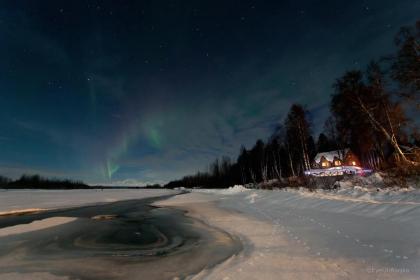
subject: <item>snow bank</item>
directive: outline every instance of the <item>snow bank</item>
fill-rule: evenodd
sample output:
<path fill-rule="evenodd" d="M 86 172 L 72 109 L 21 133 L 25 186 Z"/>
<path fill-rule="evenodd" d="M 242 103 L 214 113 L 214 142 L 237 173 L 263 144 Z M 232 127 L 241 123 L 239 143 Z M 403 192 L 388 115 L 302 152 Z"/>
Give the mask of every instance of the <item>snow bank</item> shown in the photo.
<path fill-rule="evenodd" d="M 189 190 L 193 192 L 208 193 L 215 193 L 225 195 L 231 195 L 239 193 L 246 192 L 250 191 L 251 190 L 246 188 L 242 185 L 235 185 L 232 187 L 230 187 L 226 189 L 191 189 Z"/>
<path fill-rule="evenodd" d="M 346 177 L 342 180 L 334 182 L 335 189 L 322 189 L 322 181 L 319 181 L 318 189 L 310 190 L 304 187 L 296 188 L 289 187 L 283 188 L 280 190 L 289 192 L 296 193 L 306 196 L 311 196 L 329 199 L 340 200 L 348 200 L 370 202 L 399 202 L 420 204 L 420 189 L 411 187 L 407 188 L 402 188 L 398 186 L 387 187 L 388 184 L 384 175 L 380 173 L 376 172 L 368 176 L 352 176 Z M 232 195 L 245 192 L 255 191 L 257 189 L 247 188 L 242 185 L 237 185 L 224 189 L 186 189 L 192 192 L 227 195 Z M 318 180 L 327 179 L 332 179 L 331 186 L 334 181 L 333 177 L 318 178 Z M 248 195 L 248 199 L 252 201 L 255 194 L 254 192 L 252 195 Z"/>
<path fill-rule="evenodd" d="M 28 224 L 21 224 L 13 226 L 2 228 L 0 230 L 0 237 L 9 236 L 9 235 L 20 234 L 39 230 L 44 229 L 51 227 L 60 225 L 71 222 L 76 220 L 78 218 L 72 217 L 52 217 L 50 218 L 44 219 L 42 220 L 34 221 Z"/>
<path fill-rule="evenodd" d="M 224 194 L 233 194 L 240 193 L 245 191 L 249 191 L 250 190 L 246 188 L 242 185 L 235 185 L 232 187 L 230 187 L 226 190 L 225 190 Z"/>
<path fill-rule="evenodd" d="M 384 177 L 379 172 L 365 177 L 357 176 L 347 177 L 340 181 L 335 182 L 335 189 L 324 189 L 320 188 L 313 190 L 309 190 L 306 188 L 286 188 L 282 190 L 299 194 L 307 197 L 311 196 L 320 198 L 338 200 L 350 200 L 356 202 L 369 202 L 373 203 L 380 202 L 396 203 L 415 204 L 420 204 L 420 189 L 411 187 L 407 188 L 402 188 L 398 186 L 387 187 Z"/>
<path fill-rule="evenodd" d="M 333 195 L 339 197 L 350 197 L 369 201 L 392 202 L 407 202 L 420 203 L 420 189 L 411 187 L 407 188 L 402 188 L 399 186 L 390 186 L 386 182 L 384 176 L 379 173 L 373 173 L 372 175 L 364 177 L 358 176 L 350 177 L 336 182 L 337 190 L 327 191 L 329 190 L 316 190 L 315 193 L 321 193 L 327 195 Z"/>
<path fill-rule="evenodd" d="M 334 185 L 336 188 L 331 190 L 319 188 L 314 190 L 309 190 L 304 187 L 297 188 L 287 187 L 280 190 L 293 193 L 297 193 L 304 196 L 309 197 L 309 196 L 336 200 L 351 200 L 355 202 L 369 202 L 373 203 L 378 202 L 385 202 L 394 203 L 399 202 L 409 204 L 420 204 L 420 189 L 411 187 L 407 188 L 402 188 L 398 186 L 387 187 L 386 180 L 382 174 L 376 172 L 368 176 L 354 176 L 346 177 L 342 180 L 336 181 Z M 256 189 L 247 188 L 242 185 L 237 185 L 224 189 L 186 189 L 192 192 L 225 195 L 232 195 L 247 192 L 255 191 Z M 247 195 L 247 199 L 252 202 L 257 195 L 255 192 Z M 332 177 L 327 177 L 327 179 L 332 179 Z"/>

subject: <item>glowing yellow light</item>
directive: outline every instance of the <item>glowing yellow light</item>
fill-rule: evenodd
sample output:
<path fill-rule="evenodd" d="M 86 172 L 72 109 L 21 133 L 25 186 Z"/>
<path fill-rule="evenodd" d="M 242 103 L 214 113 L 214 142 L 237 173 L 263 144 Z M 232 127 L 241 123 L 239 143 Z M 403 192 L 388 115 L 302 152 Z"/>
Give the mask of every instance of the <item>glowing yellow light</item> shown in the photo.
<path fill-rule="evenodd" d="M 354 167 L 356 164 L 356 163 L 357 162 L 353 161 L 351 162 Z"/>
<path fill-rule="evenodd" d="M 336 166 L 340 166 L 341 164 L 341 162 L 337 160 L 337 161 L 334 162 L 334 163 Z"/>

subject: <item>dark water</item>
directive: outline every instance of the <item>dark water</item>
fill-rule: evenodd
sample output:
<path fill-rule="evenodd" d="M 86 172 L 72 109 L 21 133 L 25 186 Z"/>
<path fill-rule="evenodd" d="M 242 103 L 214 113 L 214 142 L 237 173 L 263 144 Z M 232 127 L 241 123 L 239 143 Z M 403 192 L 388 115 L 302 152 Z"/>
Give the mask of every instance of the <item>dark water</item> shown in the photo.
<path fill-rule="evenodd" d="M 76 221 L 42 230 L 0 238 L 0 280 L 2 274 L 16 272 L 21 273 L 46 272 L 59 276 L 68 276 L 72 279 L 171 279 L 175 277 L 184 278 L 216 265 L 241 250 L 240 244 L 235 238 L 224 232 L 208 226 L 197 220 L 187 217 L 183 211 L 175 209 L 159 208 L 149 206 L 153 199 L 116 202 L 102 205 L 52 211 L 31 215 L 0 217 L 0 228 L 52 217 L 79 217 Z"/>

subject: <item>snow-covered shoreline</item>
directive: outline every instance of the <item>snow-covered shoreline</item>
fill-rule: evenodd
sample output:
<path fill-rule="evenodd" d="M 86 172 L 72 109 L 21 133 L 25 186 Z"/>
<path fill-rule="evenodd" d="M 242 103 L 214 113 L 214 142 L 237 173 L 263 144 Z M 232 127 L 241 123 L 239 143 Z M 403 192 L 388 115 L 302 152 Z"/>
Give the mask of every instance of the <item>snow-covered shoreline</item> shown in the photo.
<path fill-rule="evenodd" d="M 175 194 L 180 192 L 165 189 L 159 190 L 135 189 L 131 190 L 125 189 L 120 190 L 116 189 L 105 190 L 95 189 L 89 190 L 85 189 L 79 190 L 35 190 L 23 189 L 21 190 L 0 190 L 0 215 L 15 214 L 21 214 L 27 212 L 39 211 L 71 207 L 82 206 L 120 201 L 121 200 L 140 199 Z"/>
<path fill-rule="evenodd" d="M 419 253 L 420 246 L 417 238 L 420 228 L 417 222 L 401 219 L 404 213 L 396 213 L 405 207 L 386 210 L 382 213 L 377 206 L 365 203 L 356 203 L 349 201 L 333 201 L 321 198 L 307 197 L 295 192 L 279 191 L 249 190 L 238 187 L 228 190 L 195 190 L 188 194 L 174 197 L 158 202 L 157 205 L 176 207 L 186 210 L 192 216 L 239 237 L 244 247 L 243 252 L 214 268 L 203 271 L 192 279 L 379 279 L 418 279 L 417 264 L 420 258 Z M 419 207 L 407 209 L 408 217 L 418 217 Z M 388 221 L 386 216 L 392 213 L 395 215 Z M 407 231 L 401 230 L 401 226 L 405 226 Z"/>
<path fill-rule="evenodd" d="M 19 234 L 45 229 L 47 228 L 65 224 L 65 223 L 69 223 L 76 220 L 76 218 L 72 217 L 53 217 L 45 219 L 41 220 L 38 220 L 28 224 L 22 224 L 8 227 L 0 229 L 0 237 L 8 236 L 10 235 Z"/>
<path fill-rule="evenodd" d="M 263 189 L 270 185 L 270 191 L 281 191 L 294 193 L 310 197 L 316 197 L 324 199 L 339 200 L 344 200 L 356 202 L 382 203 L 416 205 L 420 203 L 420 185 L 419 178 L 411 178 L 407 186 L 403 187 L 390 183 L 390 179 L 376 171 L 368 176 L 348 176 L 341 179 L 334 179 L 340 177 L 322 177 L 314 178 L 316 186 L 315 188 L 301 187 L 287 187 L 277 188 L 276 185 L 277 180 L 273 180 L 267 183 L 263 183 L 257 184 L 257 188 L 248 188 L 241 185 L 237 185 L 224 189 L 187 189 L 192 192 L 211 193 L 226 194 L 234 194 L 262 188 Z"/>
<path fill-rule="evenodd" d="M 420 234 L 420 190 L 416 188 L 385 187 L 381 177 L 376 174 L 370 177 L 351 177 L 336 183 L 337 189 L 328 189 L 286 188 L 274 190 L 248 189 L 242 186 L 235 186 L 224 190 L 212 189 L 192 189 L 189 199 L 185 195 L 170 198 L 169 201 L 184 201 L 179 205 L 188 209 L 192 204 L 194 215 L 201 216 L 208 221 L 242 237 L 243 242 L 251 242 L 246 246 L 248 259 L 240 260 L 236 259 L 224 264 L 212 271 L 206 272 L 206 279 L 258 279 L 260 275 L 264 275 L 265 279 L 388 279 L 419 279 L 420 245 L 418 238 Z M 220 217 L 206 216 L 207 206 L 200 210 L 205 199 L 212 202 L 214 207 L 227 210 L 230 216 L 234 213 L 245 217 L 247 221 L 235 222 L 234 217 L 225 223 L 220 223 Z M 267 254 L 276 248 L 282 239 L 285 243 L 282 248 L 288 252 L 287 256 Z M 264 235 L 266 239 L 275 240 L 265 247 L 258 249 L 258 238 L 254 235 Z M 258 232 L 248 225 L 252 224 L 261 229 L 268 226 L 272 231 Z M 267 271 L 257 268 L 255 264 L 266 267 Z M 309 274 L 302 267 L 312 270 L 313 274 Z M 288 258 L 296 260 L 290 263 L 286 261 Z M 286 264 L 286 267 L 274 267 Z M 246 271 L 245 276 L 240 273 Z"/>

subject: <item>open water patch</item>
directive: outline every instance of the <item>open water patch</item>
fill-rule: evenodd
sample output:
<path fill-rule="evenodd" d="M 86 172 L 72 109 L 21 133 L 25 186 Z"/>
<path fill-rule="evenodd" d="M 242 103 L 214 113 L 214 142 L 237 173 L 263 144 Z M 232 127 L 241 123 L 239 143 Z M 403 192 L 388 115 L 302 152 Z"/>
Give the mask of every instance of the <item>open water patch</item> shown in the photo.
<path fill-rule="evenodd" d="M 171 279 L 175 277 L 184 278 L 220 263 L 241 250 L 240 242 L 234 237 L 225 232 L 209 226 L 196 219 L 186 216 L 184 211 L 178 209 L 149 206 L 155 199 L 121 201 L 100 205 L 57 210 L 22 216 L 9 216 L 0 218 L 0 227 L 11 226 L 52 217 L 77 217 L 74 221 L 49 228 L 0 238 L 0 274 L 15 273 L 39 273 L 44 272 L 60 276 L 68 276 L 75 279 Z"/>

